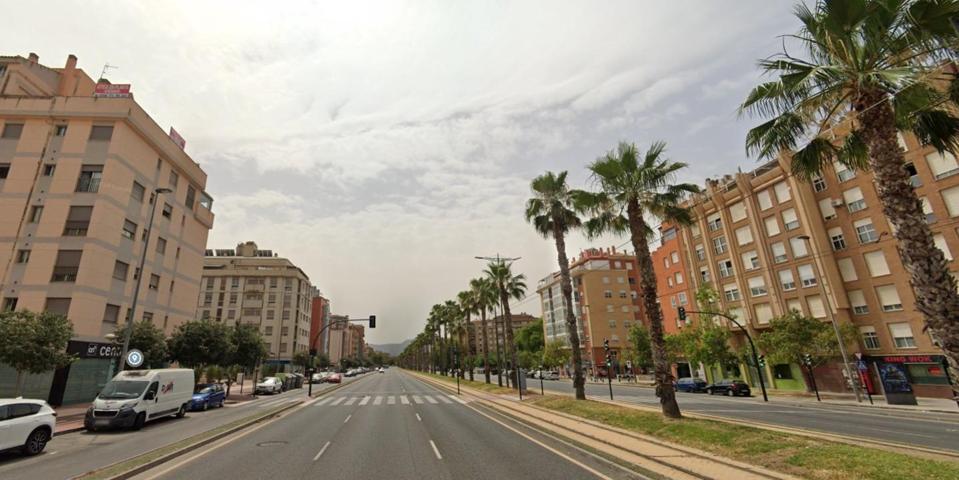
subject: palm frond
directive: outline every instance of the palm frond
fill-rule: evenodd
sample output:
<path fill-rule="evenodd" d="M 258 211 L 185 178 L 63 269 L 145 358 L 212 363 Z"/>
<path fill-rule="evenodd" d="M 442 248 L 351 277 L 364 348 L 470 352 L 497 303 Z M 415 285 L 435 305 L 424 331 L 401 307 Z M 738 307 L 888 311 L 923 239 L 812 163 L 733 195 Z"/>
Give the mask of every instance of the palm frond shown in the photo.
<path fill-rule="evenodd" d="M 780 150 L 793 150 L 807 130 L 807 122 L 799 115 L 790 112 L 778 116 L 753 128 L 747 133 L 746 144 L 746 155 L 757 155 L 762 158 L 771 158 L 778 154 Z"/>
<path fill-rule="evenodd" d="M 837 148 L 827 139 L 820 137 L 816 137 L 792 155 L 790 166 L 793 175 L 807 182 L 813 176 L 821 171 L 823 166 L 827 164 L 837 156 Z"/>
<path fill-rule="evenodd" d="M 915 116 L 912 130 L 921 142 L 932 145 L 941 153 L 948 150 L 959 151 L 959 117 L 944 109 L 920 111 Z"/>

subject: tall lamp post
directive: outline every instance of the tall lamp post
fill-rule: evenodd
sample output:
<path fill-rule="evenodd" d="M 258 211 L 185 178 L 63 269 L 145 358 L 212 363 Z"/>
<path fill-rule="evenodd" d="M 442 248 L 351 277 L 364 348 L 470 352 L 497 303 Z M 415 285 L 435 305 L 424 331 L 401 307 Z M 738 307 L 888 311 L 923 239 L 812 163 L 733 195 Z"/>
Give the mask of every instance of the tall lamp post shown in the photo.
<path fill-rule="evenodd" d="M 130 309 L 130 316 L 125 327 L 123 344 L 120 357 L 118 372 L 123 371 L 126 363 L 126 357 L 131 339 L 138 300 L 140 290 L 145 271 L 144 266 L 149 245 L 149 239 L 152 234 L 152 229 L 154 221 L 156 208 L 159 203 L 160 195 L 173 192 L 171 188 L 156 188 L 154 191 L 153 200 L 154 204 L 151 208 L 151 212 L 146 231 L 146 236 L 141 254 L 139 265 L 139 274 L 137 278 Z"/>

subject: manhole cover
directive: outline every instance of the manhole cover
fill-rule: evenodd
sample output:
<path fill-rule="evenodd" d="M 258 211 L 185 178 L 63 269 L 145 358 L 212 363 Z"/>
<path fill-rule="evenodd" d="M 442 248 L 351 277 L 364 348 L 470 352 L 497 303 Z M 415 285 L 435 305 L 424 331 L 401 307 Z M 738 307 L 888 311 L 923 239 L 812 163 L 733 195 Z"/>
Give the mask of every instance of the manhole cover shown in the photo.
<path fill-rule="evenodd" d="M 265 447 L 280 446 L 285 445 L 289 442 L 283 441 L 264 441 L 266 442 L 261 442 L 257 444 L 257 446 L 261 447 Z"/>

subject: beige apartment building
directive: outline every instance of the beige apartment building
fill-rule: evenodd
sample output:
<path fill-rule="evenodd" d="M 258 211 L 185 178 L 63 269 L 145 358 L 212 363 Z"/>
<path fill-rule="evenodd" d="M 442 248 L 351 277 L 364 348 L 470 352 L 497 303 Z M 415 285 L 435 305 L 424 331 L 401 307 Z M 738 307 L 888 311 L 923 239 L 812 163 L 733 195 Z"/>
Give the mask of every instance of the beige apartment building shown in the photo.
<path fill-rule="evenodd" d="M 285 368 L 291 365 L 293 354 L 300 351 L 308 351 L 313 289 L 308 276 L 298 267 L 288 259 L 279 257 L 270 250 L 260 250 L 254 242 L 245 242 L 232 249 L 206 250 L 202 274 L 202 285 L 196 306 L 197 319 L 224 322 L 228 325 L 246 324 L 258 326 L 268 347 L 270 357 L 263 363 Z"/>
<path fill-rule="evenodd" d="M 365 352 L 365 326 L 349 323 L 349 317 L 341 315 L 330 315 L 331 326 L 328 330 L 328 337 L 327 350 L 329 353 L 329 360 L 332 365 L 337 365 L 344 359 L 358 360 L 362 359 Z"/>
<path fill-rule="evenodd" d="M 470 322 L 472 326 L 470 333 L 474 338 L 474 344 L 478 356 L 485 355 L 484 342 L 487 338 L 490 350 L 491 358 L 495 358 L 496 349 L 494 325 L 499 324 L 500 334 L 504 333 L 505 320 L 505 316 L 499 315 L 495 317 L 487 319 L 487 327 L 484 332 L 481 319 L 477 319 Z M 538 318 L 524 312 L 522 313 L 512 313 L 512 323 L 514 335 L 520 330 L 537 321 Z"/>
<path fill-rule="evenodd" d="M 90 401 L 112 375 L 117 349 L 105 337 L 130 318 L 149 320 L 169 334 L 177 325 L 192 318 L 199 287 L 203 252 L 213 220 L 210 197 L 205 193 L 206 173 L 127 93 L 115 98 L 94 95 L 98 84 L 77 66 L 77 58 L 69 55 L 63 68 L 43 66 L 35 54 L 27 56 L 0 56 L 0 305 L 4 309 L 48 310 L 66 315 L 72 322 L 76 333 L 67 350 L 79 358 L 70 367 L 28 377 L 24 396 L 48 399 L 53 405 Z M 0 396 L 11 395 L 15 376 L 10 367 L 0 365 Z M 137 312 L 128 312 L 139 275 L 143 276 Z M 138 264 L 149 235 L 146 264 Z M 153 210 L 157 210 L 152 232 L 146 227 Z M 173 189 L 157 198 L 153 191 L 159 188 Z"/>
<path fill-rule="evenodd" d="M 753 333 L 763 332 L 772 319 L 794 309 L 820 320 L 855 324 L 860 334 L 858 344 L 849 352 L 853 376 L 860 377 L 872 393 L 897 390 L 906 378 L 917 396 L 951 397 L 941 353 L 925 330 L 922 316 L 914 307 L 914 296 L 898 255 L 890 224 L 883 215 L 871 175 L 836 164 L 808 183 L 791 176 L 786 157 L 762 165 L 754 171 L 707 182 L 705 193 L 690 201 L 697 223 L 681 229 L 685 259 L 694 288 L 709 281 L 719 293 L 721 306 L 733 314 Z M 916 191 L 923 201 L 926 218 L 953 271 L 959 269 L 951 252 L 959 252 L 956 220 L 959 215 L 959 168 L 952 154 L 939 155 L 931 146 L 922 145 L 910 133 L 900 136 Z M 807 380 L 797 365 L 767 365 L 764 373 L 773 389 L 805 390 Z M 816 370 L 820 390 L 850 391 L 840 362 Z M 726 376 L 731 373 L 715 371 L 713 375 Z M 743 337 L 732 327 L 740 344 Z"/>

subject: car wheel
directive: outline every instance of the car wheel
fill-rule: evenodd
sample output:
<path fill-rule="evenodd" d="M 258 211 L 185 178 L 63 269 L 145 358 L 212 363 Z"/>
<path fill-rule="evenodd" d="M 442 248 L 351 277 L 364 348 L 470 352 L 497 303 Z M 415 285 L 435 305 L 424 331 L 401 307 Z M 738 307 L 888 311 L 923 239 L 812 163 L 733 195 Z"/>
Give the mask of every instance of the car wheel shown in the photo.
<path fill-rule="evenodd" d="M 202 406 L 202 410 L 205 411 L 207 411 L 209 407 L 209 402 L 204 402 Z"/>
<path fill-rule="evenodd" d="M 707 389 L 706 392 L 710 395 L 714 395 L 715 393 L 716 392 L 712 389 Z"/>
<path fill-rule="evenodd" d="M 146 416 L 145 412 L 140 412 L 137 416 L 132 426 L 132 430 L 138 430 L 142 429 L 145 423 Z"/>
<path fill-rule="evenodd" d="M 49 439 L 49 435 L 46 429 L 42 428 L 37 428 L 31 432 L 22 448 L 24 454 L 31 456 L 39 454 L 44 448 Z"/>
<path fill-rule="evenodd" d="M 224 405 L 225 399 L 221 399 L 218 404 L 217 407 L 218 408 L 222 408 Z"/>
<path fill-rule="evenodd" d="M 185 405 L 181 405 L 178 410 L 176 414 L 176 418 L 183 418 L 186 414 L 186 410 Z"/>
<path fill-rule="evenodd" d="M 735 392 L 732 392 L 734 391 L 730 389 L 726 391 L 726 395 L 731 397 L 735 395 Z"/>

